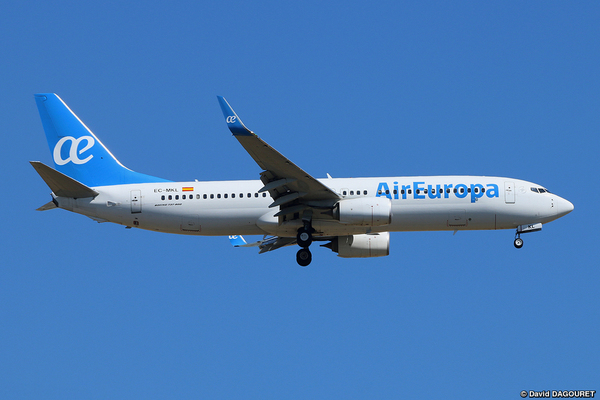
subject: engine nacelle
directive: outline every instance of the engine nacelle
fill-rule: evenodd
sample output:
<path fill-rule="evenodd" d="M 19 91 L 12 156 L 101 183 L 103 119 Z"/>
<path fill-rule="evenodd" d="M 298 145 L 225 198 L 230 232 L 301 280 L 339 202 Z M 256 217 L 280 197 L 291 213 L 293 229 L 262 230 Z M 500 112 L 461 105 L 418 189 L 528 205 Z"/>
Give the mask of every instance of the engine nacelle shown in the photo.
<path fill-rule="evenodd" d="M 355 258 L 378 257 L 389 255 L 389 232 L 380 232 L 382 233 L 370 234 L 364 234 L 344 236 L 339 236 L 332 240 L 329 244 L 324 246 L 331 248 L 339 257 L 348 258 Z"/>
<path fill-rule="evenodd" d="M 343 224 L 363 226 L 378 226 L 387 225 L 391 223 L 392 216 L 391 201 L 388 197 L 368 197 L 364 198 L 346 199 L 339 201 L 334 209 L 333 214 L 334 218 L 338 220 Z"/>

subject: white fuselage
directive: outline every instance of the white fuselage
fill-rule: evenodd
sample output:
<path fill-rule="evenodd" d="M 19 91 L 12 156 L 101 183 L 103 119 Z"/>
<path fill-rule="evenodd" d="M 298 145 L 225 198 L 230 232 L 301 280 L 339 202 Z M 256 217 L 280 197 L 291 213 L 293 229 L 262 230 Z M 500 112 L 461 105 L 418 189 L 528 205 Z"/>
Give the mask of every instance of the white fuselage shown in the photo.
<path fill-rule="evenodd" d="M 469 176 L 431 176 L 427 177 L 401 177 L 321 179 L 322 183 L 340 195 L 342 200 L 365 197 L 378 197 L 391 200 L 392 218 L 389 224 L 378 226 L 359 226 L 341 223 L 329 217 L 314 217 L 312 223 L 316 236 L 334 236 L 395 231 L 476 230 L 513 229 L 520 225 L 549 222 L 568 213 L 573 207 L 570 202 L 546 191 L 541 193 L 536 190 L 542 186 L 526 181 L 508 178 Z M 282 236 L 294 236 L 302 223 L 298 218 L 286 221 L 273 215 L 279 211 L 279 207 L 268 208 L 273 201 L 268 193 L 257 192 L 265 185 L 259 181 L 167 182 L 93 187 L 100 194 L 94 198 L 75 199 L 56 197 L 59 207 L 88 216 L 100 222 L 106 221 L 144 229 L 170 233 L 213 236 L 266 234 Z"/>

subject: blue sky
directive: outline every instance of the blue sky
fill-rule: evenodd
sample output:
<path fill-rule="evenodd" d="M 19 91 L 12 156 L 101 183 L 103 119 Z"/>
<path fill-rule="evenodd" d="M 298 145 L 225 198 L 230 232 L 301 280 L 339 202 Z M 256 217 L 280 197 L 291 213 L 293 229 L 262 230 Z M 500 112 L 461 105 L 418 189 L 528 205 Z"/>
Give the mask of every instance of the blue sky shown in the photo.
<path fill-rule="evenodd" d="M 533 1 L 490 4 L 483 2 L 252 2 L 32 2 L 2 4 L 0 77 L 4 98 L 0 112 L 2 131 L 3 230 L 0 295 L 0 394 L 10 399 L 243 398 L 518 398 L 521 390 L 600 390 L 599 246 L 597 192 L 599 177 L 600 6 L 594 2 Z M 27 161 L 52 162 L 32 94 L 55 91 L 126 166 L 137 171 L 174 180 L 257 179 L 260 170 L 226 129 L 215 95 L 224 95 L 248 127 L 315 177 L 340 177 L 455 174 L 505 176 L 533 181 L 572 201 L 575 212 L 525 237 L 525 247 L 515 250 L 512 231 L 392 233 L 390 257 L 343 260 L 327 249 L 314 248 L 310 268 L 297 267 L 294 247 L 258 256 L 253 249 L 232 249 L 226 238 L 167 235 L 102 224 L 62 210 L 34 211 L 50 199 L 49 190 Z"/>

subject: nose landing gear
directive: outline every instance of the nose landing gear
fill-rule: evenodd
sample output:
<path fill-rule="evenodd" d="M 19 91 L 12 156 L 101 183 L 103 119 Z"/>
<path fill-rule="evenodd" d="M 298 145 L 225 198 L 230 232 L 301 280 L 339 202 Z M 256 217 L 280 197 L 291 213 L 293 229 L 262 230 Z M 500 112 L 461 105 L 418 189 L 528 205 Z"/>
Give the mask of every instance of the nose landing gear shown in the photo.
<path fill-rule="evenodd" d="M 520 237 L 517 236 L 514 241 L 514 244 L 515 248 L 519 249 L 523 247 L 524 242 L 523 241 Z"/>
<path fill-rule="evenodd" d="M 518 249 L 522 248 L 524 243 L 520 236 L 523 233 L 527 233 L 541 231 L 542 227 L 542 223 L 532 223 L 534 224 L 522 225 L 518 226 L 516 230 L 515 238 L 514 242 L 514 246 Z"/>

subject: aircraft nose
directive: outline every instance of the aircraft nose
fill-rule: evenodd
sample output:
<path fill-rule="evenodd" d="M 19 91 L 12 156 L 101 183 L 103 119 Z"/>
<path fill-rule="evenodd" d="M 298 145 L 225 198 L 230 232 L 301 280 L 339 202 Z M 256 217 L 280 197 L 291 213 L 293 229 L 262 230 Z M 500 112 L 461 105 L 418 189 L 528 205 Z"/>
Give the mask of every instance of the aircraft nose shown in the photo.
<path fill-rule="evenodd" d="M 569 201 L 558 196 L 555 200 L 555 205 L 557 216 L 557 217 L 561 217 L 569 213 L 574 210 L 574 205 Z"/>

